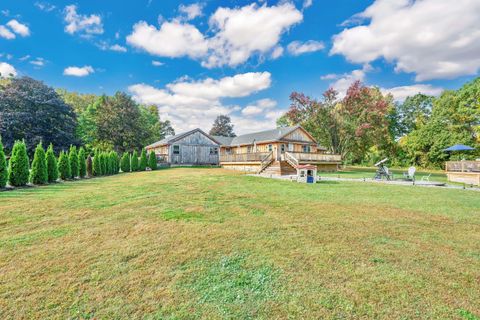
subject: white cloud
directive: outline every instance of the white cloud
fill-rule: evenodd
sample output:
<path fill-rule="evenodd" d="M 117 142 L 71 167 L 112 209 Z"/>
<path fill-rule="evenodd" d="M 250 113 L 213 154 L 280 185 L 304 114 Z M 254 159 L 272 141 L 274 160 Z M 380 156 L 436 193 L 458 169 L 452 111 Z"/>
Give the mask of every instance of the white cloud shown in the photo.
<path fill-rule="evenodd" d="M 302 8 L 305 9 L 309 7 L 313 4 L 313 0 L 304 0 Z"/>
<path fill-rule="evenodd" d="M 416 85 L 403 86 L 395 87 L 387 89 L 383 88 L 380 90 L 385 94 L 391 93 L 396 101 L 404 101 L 407 97 L 416 95 L 416 94 L 420 93 L 433 96 L 437 96 L 441 94 L 444 89 L 439 87 L 435 87 L 429 84 L 414 84 Z"/>
<path fill-rule="evenodd" d="M 56 7 L 56 6 L 51 4 L 47 2 L 40 2 L 38 1 L 34 3 L 35 6 L 42 11 L 49 12 L 53 11 Z"/>
<path fill-rule="evenodd" d="M 202 15 L 202 13 L 203 5 L 198 3 L 194 3 L 186 6 L 182 4 L 179 6 L 179 10 L 181 13 L 185 15 L 187 20 L 192 20 Z"/>
<path fill-rule="evenodd" d="M 171 22 L 162 22 L 160 30 L 144 21 L 140 21 L 133 26 L 133 31 L 127 38 L 127 43 L 137 48 L 142 49 L 153 55 L 168 57 L 177 57 L 188 56 L 192 58 L 196 58 L 206 55 L 208 47 L 203 35 L 195 26 L 175 20 Z"/>
<path fill-rule="evenodd" d="M 305 42 L 295 41 L 291 42 L 287 47 L 288 52 L 293 55 L 296 56 L 306 53 L 314 52 L 325 49 L 325 45 L 321 42 L 312 40 L 310 40 Z"/>
<path fill-rule="evenodd" d="M 276 59 L 283 55 L 284 50 L 282 46 L 276 46 L 273 50 L 271 54 L 271 58 L 274 59 Z"/>
<path fill-rule="evenodd" d="M 262 55 L 271 54 L 273 58 L 278 57 L 282 49 L 278 44 L 282 35 L 293 25 L 300 22 L 303 18 L 303 14 L 290 3 L 282 3 L 275 6 L 260 6 L 253 4 L 239 8 L 218 8 L 209 20 L 210 31 L 213 35 L 208 37 L 200 32 L 194 25 L 184 22 L 181 16 L 170 21 L 160 21 L 160 29 L 143 21 L 137 22 L 133 27 L 132 33 L 127 37 L 127 43 L 133 46 L 144 50 L 153 55 L 170 58 L 187 56 L 201 61 L 203 66 L 210 68 L 224 66 L 236 66 L 247 61 L 252 56 L 256 54 Z"/>
<path fill-rule="evenodd" d="M 152 65 L 157 67 L 165 65 L 164 64 L 164 63 L 159 61 L 153 60 L 152 63 Z"/>
<path fill-rule="evenodd" d="M 71 67 L 67 67 L 64 71 L 63 74 L 68 76 L 83 77 L 87 76 L 92 73 L 94 73 L 94 69 L 90 66 L 79 67 L 73 66 L 69 66 Z"/>
<path fill-rule="evenodd" d="M 40 57 L 39 57 L 31 61 L 30 62 L 30 63 L 38 67 L 43 67 L 45 65 L 46 61 L 46 60 Z"/>
<path fill-rule="evenodd" d="M 94 34 L 104 34 L 103 25 L 101 17 L 97 14 L 85 15 L 77 13 L 77 5 L 70 5 L 65 8 L 65 13 L 64 20 L 67 24 L 65 27 L 65 32 L 72 34 L 79 33 L 85 36 L 90 36 Z"/>
<path fill-rule="evenodd" d="M 242 109 L 241 113 L 245 116 L 255 116 L 260 114 L 264 114 L 267 110 L 274 108 L 277 106 L 277 102 L 274 100 L 267 98 L 265 99 L 261 99 L 250 105 L 249 105 Z"/>
<path fill-rule="evenodd" d="M 327 74 L 320 77 L 322 81 L 323 80 L 332 80 L 337 79 L 341 76 L 340 75 L 332 73 L 331 74 Z"/>
<path fill-rule="evenodd" d="M 26 55 L 24 56 L 19 58 L 20 61 L 24 61 L 28 60 L 31 56 L 30 55 Z"/>
<path fill-rule="evenodd" d="M 19 22 L 15 19 L 11 19 L 7 24 L 7 26 L 11 28 L 15 33 L 23 37 L 26 37 L 30 35 L 30 31 L 27 25 L 23 24 Z"/>
<path fill-rule="evenodd" d="M 303 17 L 302 13 L 291 3 L 283 3 L 269 7 L 265 5 L 259 6 L 254 3 L 240 8 L 218 8 L 215 13 L 211 16 L 209 22 L 210 26 L 216 33 L 213 37 L 209 39 L 209 46 L 210 50 L 208 58 L 201 64 L 206 67 L 217 67 L 225 65 L 235 66 L 245 62 L 254 54 L 264 54 L 270 51 L 279 43 L 281 35 L 288 30 L 293 25 L 302 21 Z"/>
<path fill-rule="evenodd" d="M 11 65 L 7 63 L 3 62 L 0 62 L 0 77 L 3 78 L 9 77 L 12 76 L 17 76 L 17 72 L 15 68 Z"/>
<path fill-rule="evenodd" d="M 127 52 L 127 48 L 118 44 L 115 44 L 111 46 L 108 48 L 112 51 L 121 52 Z"/>
<path fill-rule="evenodd" d="M 4 38 L 9 40 L 14 39 L 16 38 L 15 34 L 12 32 L 7 28 L 3 25 L 0 25 L 0 37 Z"/>
<path fill-rule="evenodd" d="M 219 79 L 208 78 L 196 81 L 189 79 L 182 78 L 172 83 L 167 84 L 164 88 L 160 89 L 146 84 L 136 84 L 129 87 L 129 91 L 133 94 L 134 98 L 141 103 L 158 105 L 162 117 L 170 119 L 177 130 L 182 131 L 192 129 L 198 127 L 206 129 L 210 127 L 217 115 L 222 114 L 229 114 L 238 109 L 234 106 L 226 106 L 222 104 L 222 99 L 229 98 L 245 97 L 270 87 L 271 83 L 271 75 L 267 72 L 257 72 L 240 74 Z"/>
<path fill-rule="evenodd" d="M 330 85 L 331 88 L 335 89 L 338 93 L 339 98 L 344 98 L 349 88 L 354 82 L 359 81 L 364 82 L 367 73 L 373 70 L 369 64 L 365 64 L 362 69 L 357 69 L 345 74 L 341 75 L 337 75 L 337 80 Z M 334 74 L 328 75 L 333 78 Z"/>
<path fill-rule="evenodd" d="M 350 61 L 356 63 L 368 63 L 380 58 L 384 59 L 395 64 L 395 71 L 400 72 L 415 73 L 417 82 L 432 79 L 447 79 L 465 75 L 472 75 L 477 73 L 480 67 L 480 31 L 479 27 L 480 15 L 480 1 L 472 0 L 425 0 L 421 1 L 401 0 L 377 0 L 364 11 L 354 16 L 355 20 L 360 20 L 363 25 L 348 28 L 333 37 L 334 43 L 330 54 L 342 54 Z"/>

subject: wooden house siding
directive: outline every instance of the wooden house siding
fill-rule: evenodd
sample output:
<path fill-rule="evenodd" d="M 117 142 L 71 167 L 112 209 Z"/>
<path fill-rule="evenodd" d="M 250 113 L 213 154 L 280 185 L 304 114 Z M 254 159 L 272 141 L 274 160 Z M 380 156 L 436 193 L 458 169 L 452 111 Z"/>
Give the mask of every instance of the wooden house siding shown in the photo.
<path fill-rule="evenodd" d="M 168 152 L 171 165 L 172 164 L 193 164 L 197 165 L 204 164 L 219 164 L 219 145 L 199 131 L 196 131 L 177 140 L 172 142 L 169 146 L 169 150 Z M 175 151 L 177 147 L 174 146 L 178 146 L 178 153 Z"/>

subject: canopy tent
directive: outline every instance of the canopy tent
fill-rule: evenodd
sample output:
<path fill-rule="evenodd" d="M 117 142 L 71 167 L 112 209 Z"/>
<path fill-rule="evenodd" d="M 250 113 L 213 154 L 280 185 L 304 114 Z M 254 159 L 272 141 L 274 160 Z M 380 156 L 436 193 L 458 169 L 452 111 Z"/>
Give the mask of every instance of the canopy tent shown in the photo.
<path fill-rule="evenodd" d="M 453 151 L 466 151 L 475 150 L 472 147 L 460 144 L 459 144 L 452 146 L 443 150 L 444 151 L 448 152 Z"/>

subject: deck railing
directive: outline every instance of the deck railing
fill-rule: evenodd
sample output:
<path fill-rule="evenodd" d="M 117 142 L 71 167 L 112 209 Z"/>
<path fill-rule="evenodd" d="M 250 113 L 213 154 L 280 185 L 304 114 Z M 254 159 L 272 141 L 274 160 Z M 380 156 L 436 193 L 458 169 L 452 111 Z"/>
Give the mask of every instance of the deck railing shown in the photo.
<path fill-rule="evenodd" d="M 446 162 L 446 171 L 449 172 L 480 172 L 480 161 L 450 161 Z"/>
<path fill-rule="evenodd" d="M 254 153 L 250 153 L 228 154 L 221 154 L 220 157 L 220 162 L 260 162 L 264 160 L 271 152 L 252 152 Z"/>
<path fill-rule="evenodd" d="M 164 163 L 168 162 L 168 154 L 156 154 L 157 163 Z"/>
<path fill-rule="evenodd" d="M 260 172 L 262 171 L 272 163 L 274 159 L 273 154 L 273 152 L 269 152 L 261 161 L 261 167 L 259 171 Z"/>
<path fill-rule="evenodd" d="M 304 162 L 341 162 L 341 155 L 331 154 L 310 153 L 296 152 L 287 152 L 290 156 L 296 159 L 299 163 Z"/>

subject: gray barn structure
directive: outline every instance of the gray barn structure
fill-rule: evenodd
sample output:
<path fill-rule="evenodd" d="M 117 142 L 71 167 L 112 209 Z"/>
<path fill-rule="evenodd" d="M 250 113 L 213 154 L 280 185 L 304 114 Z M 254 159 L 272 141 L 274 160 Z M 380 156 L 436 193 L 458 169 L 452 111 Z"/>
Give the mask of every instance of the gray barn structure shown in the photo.
<path fill-rule="evenodd" d="M 172 165 L 219 165 L 219 153 L 220 143 L 199 128 L 193 130 L 172 136 L 167 137 L 146 147 L 147 152 L 154 151 L 157 157 L 157 162 Z"/>

